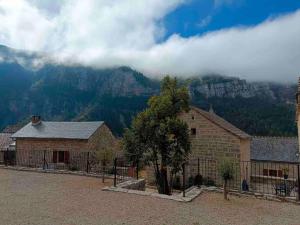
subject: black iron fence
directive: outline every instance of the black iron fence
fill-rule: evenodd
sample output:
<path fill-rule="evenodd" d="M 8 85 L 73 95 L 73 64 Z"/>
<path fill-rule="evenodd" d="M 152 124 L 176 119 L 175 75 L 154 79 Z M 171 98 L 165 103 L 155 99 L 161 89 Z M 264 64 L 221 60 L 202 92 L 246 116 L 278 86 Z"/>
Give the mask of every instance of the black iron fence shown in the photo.
<path fill-rule="evenodd" d="M 265 194 L 275 195 L 284 197 L 297 198 L 299 199 L 300 193 L 299 187 L 300 181 L 300 164 L 298 163 L 270 162 L 260 161 L 245 161 L 241 162 L 232 163 L 233 175 L 233 179 L 229 181 L 229 189 L 244 192 L 251 192 Z M 190 161 L 185 164 L 184 185 L 185 188 L 193 185 L 217 186 L 222 187 L 223 183 L 222 177 L 220 175 L 218 169 L 218 161 L 198 158 L 188 160 Z"/>
<path fill-rule="evenodd" d="M 8 159 L 4 157 L 3 164 L 13 166 L 19 167 L 36 168 L 46 170 L 60 170 L 77 172 L 83 172 L 88 174 L 92 174 L 101 175 L 103 180 L 107 178 L 110 178 L 114 180 L 114 185 L 129 179 L 134 179 L 138 176 L 138 172 L 137 167 L 134 167 L 126 162 L 124 158 L 120 157 L 114 157 L 106 158 L 100 155 L 99 157 L 96 152 L 82 151 L 81 152 L 75 151 L 66 151 L 38 150 L 30 150 L 32 151 L 24 150 L 25 151 L 19 150 Z"/>

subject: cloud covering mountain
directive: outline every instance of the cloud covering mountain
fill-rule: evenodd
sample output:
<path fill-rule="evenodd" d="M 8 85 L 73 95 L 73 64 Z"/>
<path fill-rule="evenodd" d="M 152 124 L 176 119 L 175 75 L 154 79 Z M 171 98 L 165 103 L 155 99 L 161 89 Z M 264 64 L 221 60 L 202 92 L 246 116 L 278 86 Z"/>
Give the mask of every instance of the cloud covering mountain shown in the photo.
<path fill-rule="evenodd" d="M 127 65 L 153 76 L 168 74 L 187 76 L 198 74 L 217 73 L 234 75 L 252 80 L 295 81 L 300 72 L 300 10 L 289 14 L 273 17 L 258 25 L 247 27 L 236 27 L 210 32 L 200 36 L 183 37 L 176 33 L 165 39 L 166 29 L 163 24 L 163 18 L 178 7 L 188 2 L 183 0 L 172 0 L 168 1 L 154 0 L 149 1 L 137 0 L 84 0 L 47 0 L 43 1 L 33 0 L 0 0 L 0 43 L 18 49 L 46 52 L 52 55 L 55 60 L 65 63 L 76 62 L 101 68 L 110 66 Z M 223 4 L 228 4 L 233 1 L 218 1 L 214 1 L 219 8 Z"/>

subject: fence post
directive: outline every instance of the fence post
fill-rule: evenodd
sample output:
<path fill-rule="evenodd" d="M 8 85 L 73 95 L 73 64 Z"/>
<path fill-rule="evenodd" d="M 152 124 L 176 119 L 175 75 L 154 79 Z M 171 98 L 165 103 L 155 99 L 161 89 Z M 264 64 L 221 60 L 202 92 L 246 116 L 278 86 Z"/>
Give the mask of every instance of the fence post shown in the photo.
<path fill-rule="evenodd" d="M 114 187 L 116 187 L 116 183 L 117 173 L 117 158 L 115 158 L 114 161 Z"/>
<path fill-rule="evenodd" d="M 185 197 L 185 185 L 186 187 L 185 182 L 185 163 L 183 163 L 182 167 L 183 171 L 182 169 L 183 177 L 183 197 Z"/>
<path fill-rule="evenodd" d="M 102 182 L 105 183 L 105 172 L 104 159 L 102 162 Z"/>
<path fill-rule="evenodd" d="M 86 172 L 89 173 L 89 152 L 87 152 L 87 159 L 86 168 Z"/>
<path fill-rule="evenodd" d="M 298 174 L 298 178 L 297 180 L 298 184 L 298 201 L 300 201 L 300 165 L 298 162 L 297 168 Z"/>
<path fill-rule="evenodd" d="M 138 181 L 139 177 L 139 160 L 137 160 L 136 167 L 136 178 Z"/>
<path fill-rule="evenodd" d="M 197 165 L 197 178 L 198 176 L 197 181 L 197 186 L 200 187 L 200 159 L 198 156 Z"/>
<path fill-rule="evenodd" d="M 3 155 L 4 153 L 4 160 L 5 166 L 8 166 L 8 148 L 6 151 L 4 151 Z"/>
<path fill-rule="evenodd" d="M 46 168 L 46 152 L 44 149 L 43 156 L 43 170 L 47 169 Z"/>

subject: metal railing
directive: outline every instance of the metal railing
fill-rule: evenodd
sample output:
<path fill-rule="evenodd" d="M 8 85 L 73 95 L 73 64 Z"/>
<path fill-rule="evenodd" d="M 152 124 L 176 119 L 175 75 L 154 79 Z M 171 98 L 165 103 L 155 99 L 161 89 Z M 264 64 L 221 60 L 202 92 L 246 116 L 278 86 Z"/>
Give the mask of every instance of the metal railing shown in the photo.
<path fill-rule="evenodd" d="M 299 201 L 300 192 L 299 188 L 300 184 L 300 164 L 298 163 L 275 162 L 257 161 L 244 161 L 240 162 L 232 163 L 234 174 L 233 178 L 229 183 L 229 189 L 231 190 L 243 192 L 250 192 L 273 195 L 291 198 L 297 198 Z M 185 173 L 185 179 L 188 184 L 212 186 L 210 185 L 222 187 L 223 181 L 218 171 L 218 162 L 219 161 L 199 158 L 193 158 L 186 164 Z"/>
<path fill-rule="evenodd" d="M 83 173 L 101 175 L 103 182 L 107 178 L 114 179 L 114 185 L 129 179 L 134 179 L 138 177 L 138 172 L 137 168 L 130 165 L 121 157 L 112 158 L 109 160 L 104 160 L 98 157 L 95 152 L 83 151 L 80 152 L 76 151 L 63 151 L 41 150 L 19 150 L 15 152 L 14 157 L 9 159 L 9 161 L 4 158 L 3 163 L 5 165 L 20 167 L 35 168 L 45 170 L 60 170 L 78 172 L 76 171 Z"/>

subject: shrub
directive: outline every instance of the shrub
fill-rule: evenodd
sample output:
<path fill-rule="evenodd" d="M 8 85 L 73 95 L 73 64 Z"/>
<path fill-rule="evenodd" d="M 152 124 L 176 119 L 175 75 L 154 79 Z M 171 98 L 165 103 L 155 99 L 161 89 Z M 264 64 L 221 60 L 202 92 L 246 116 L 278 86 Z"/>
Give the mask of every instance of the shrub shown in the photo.
<path fill-rule="evenodd" d="M 173 189 L 181 190 L 179 189 L 181 189 L 181 185 L 180 178 L 179 176 L 176 176 L 173 183 Z"/>
<path fill-rule="evenodd" d="M 203 179 L 202 175 L 196 175 L 195 177 L 194 184 L 199 186 L 203 184 Z"/>
<path fill-rule="evenodd" d="M 188 187 L 190 187 L 194 185 L 194 177 L 191 175 L 188 180 Z"/>
<path fill-rule="evenodd" d="M 225 158 L 221 160 L 218 166 L 218 171 L 224 182 L 224 199 L 227 200 L 228 200 L 228 196 L 227 198 L 228 192 L 228 181 L 232 180 L 234 177 L 235 172 L 234 169 L 234 161 L 230 160 L 232 159 Z"/>

